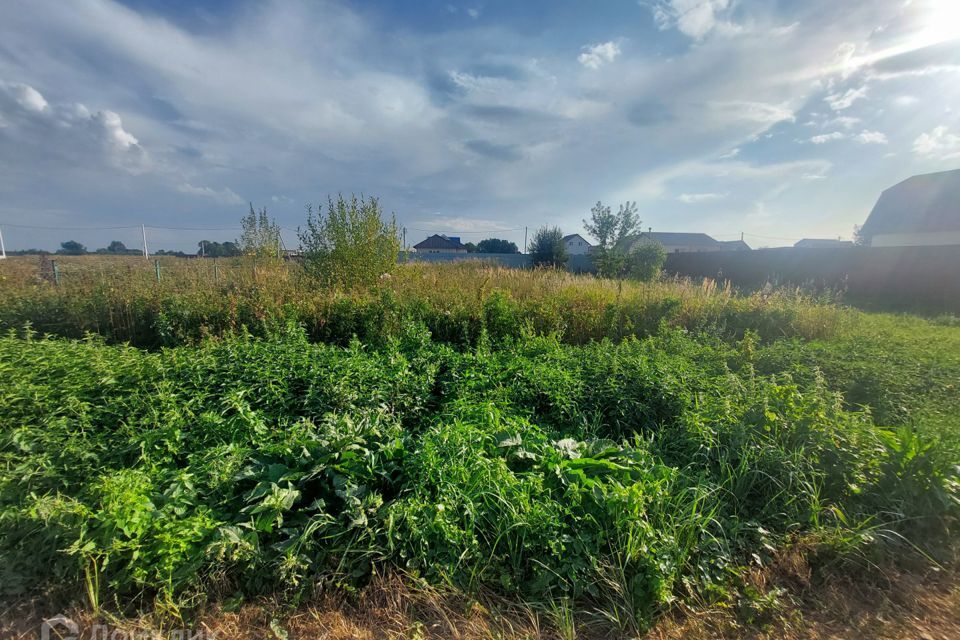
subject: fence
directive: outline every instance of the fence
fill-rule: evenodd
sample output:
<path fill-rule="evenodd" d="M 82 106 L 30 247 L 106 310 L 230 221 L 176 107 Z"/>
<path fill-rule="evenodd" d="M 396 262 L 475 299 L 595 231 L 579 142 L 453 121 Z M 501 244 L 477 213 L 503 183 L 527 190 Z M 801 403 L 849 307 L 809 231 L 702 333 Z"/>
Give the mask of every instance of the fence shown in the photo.
<path fill-rule="evenodd" d="M 765 249 L 750 251 L 669 254 L 664 268 L 669 274 L 695 278 L 704 277 L 730 281 L 733 285 L 746 289 L 757 289 L 769 282 L 775 285 L 795 285 L 813 289 L 840 291 L 845 299 L 858 304 L 888 308 L 959 313 L 960 309 L 960 246 L 935 247 L 856 247 L 823 249 L 803 248 Z"/>
<path fill-rule="evenodd" d="M 400 262 L 414 262 L 443 263 L 470 260 L 476 260 L 494 263 L 504 267 L 528 269 L 533 267 L 532 255 L 526 254 L 463 253 L 435 253 L 401 252 L 398 258 Z M 581 273 L 594 271 L 594 266 L 588 255 L 570 255 L 567 264 L 567 269 L 572 272 Z"/>

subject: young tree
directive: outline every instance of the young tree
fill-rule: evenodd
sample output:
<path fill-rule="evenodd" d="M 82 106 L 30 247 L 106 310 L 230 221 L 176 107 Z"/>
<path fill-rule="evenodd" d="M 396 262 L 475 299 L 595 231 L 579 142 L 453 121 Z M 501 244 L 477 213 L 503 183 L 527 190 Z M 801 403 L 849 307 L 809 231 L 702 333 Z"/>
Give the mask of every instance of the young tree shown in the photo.
<path fill-rule="evenodd" d="M 480 253 L 494 253 L 511 254 L 520 253 L 516 244 L 508 240 L 495 238 L 489 238 L 481 241 L 477 244 L 476 251 Z"/>
<path fill-rule="evenodd" d="M 385 273 L 396 270 L 398 253 L 400 249 L 399 230 L 394 216 L 385 221 L 378 198 L 358 199 L 354 195 L 348 200 L 339 194 L 336 201 L 329 197 L 326 214 L 319 205 L 316 212 L 309 206 L 306 228 L 298 231 L 302 252 L 304 268 L 309 274 L 331 284 L 354 286 L 373 283 Z"/>
<path fill-rule="evenodd" d="M 122 241 L 115 240 L 110 242 L 106 249 L 106 253 L 121 254 L 125 254 L 128 250 L 125 245 Z"/>
<path fill-rule="evenodd" d="M 544 227 L 538 229 L 535 233 L 529 247 L 529 251 L 532 256 L 534 265 L 561 268 L 566 264 L 568 257 L 561 230 L 557 227 Z"/>
<path fill-rule="evenodd" d="M 243 254 L 261 257 L 274 257 L 278 255 L 280 244 L 280 228 L 276 221 L 270 218 L 265 207 L 258 212 L 254 210 L 251 202 L 248 214 L 241 220 L 242 228 L 242 236 L 237 242 Z"/>
<path fill-rule="evenodd" d="M 596 239 L 597 244 L 593 250 L 593 260 L 600 275 L 607 277 L 621 277 L 627 268 L 627 257 L 624 245 L 628 238 L 639 232 L 641 222 L 638 217 L 635 202 L 628 201 L 620 206 L 617 213 L 612 213 L 611 208 L 598 201 L 591 211 L 591 218 L 583 220 L 585 230 Z"/>
<path fill-rule="evenodd" d="M 661 243 L 649 240 L 641 240 L 633 244 L 628 252 L 626 263 L 628 276 L 643 281 L 650 281 L 659 276 L 666 259 L 666 252 Z"/>

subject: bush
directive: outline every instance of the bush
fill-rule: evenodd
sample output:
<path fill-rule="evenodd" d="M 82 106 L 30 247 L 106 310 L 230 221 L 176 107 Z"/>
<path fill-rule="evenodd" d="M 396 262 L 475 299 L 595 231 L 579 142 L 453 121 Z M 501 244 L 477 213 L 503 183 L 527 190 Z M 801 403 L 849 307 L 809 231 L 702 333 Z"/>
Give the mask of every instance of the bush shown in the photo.
<path fill-rule="evenodd" d="M 400 247 L 397 224 L 395 218 L 385 222 L 379 200 L 375 198 L 359 199 L 352 195 L 348 201 L 341 195 L 335 200 L 329 197 L 326 216 L 318 206 L 315 216 L 312 208 L 308 210 L 307 227 L 299 232 L 302 254 L 303 266 L 307 273 L 326 283 L 347 287 L 356 287 L 373 284 L 384 274 L 391 274 L 397 267 L 397 258 Z"/>
<path fill-rule="evenodd" d="M 659 242 L 647 241 L 636 242 L 626 256 L 627 273 L 632 278 L 644 281 L 650 281 L 658 277 L 666 260 L 666 253 L 663 247 Z"/>
<path fill-rule="evenodd" d="M 557 227 L 544 227 L 538 229 L 535 233 L 529 248 L 534 265 L 541 267 L 561 268 L 566 264 L 568 257 L 561 230 Z"/>

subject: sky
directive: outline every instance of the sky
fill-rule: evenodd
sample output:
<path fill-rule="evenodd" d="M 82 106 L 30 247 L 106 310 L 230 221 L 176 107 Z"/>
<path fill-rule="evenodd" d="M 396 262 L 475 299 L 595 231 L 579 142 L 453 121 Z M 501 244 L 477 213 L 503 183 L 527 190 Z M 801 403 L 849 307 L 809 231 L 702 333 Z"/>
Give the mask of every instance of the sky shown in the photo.
<path fill-rule="evenodd" d="M 466 241 L 500 236 L 522 244 L 525 230 L 550 225 L 578 234 L 593 203 L 636 202 L 644 230 L 706 232 L 721 240 L 743 237 L 754 247 L 788 245 L 804 237 L 849 238 L 884 189 L 914 174 L 960 168 L 960 0 L 676 0 L 378 1 L 0 0 L 0 226 L 8 249 L 55 248 L 70 238 L 98 248 L 116 239 L 137 248 L 144 223 L 151 248 L 194 250 L 199 239 L 236 239 L 240 219 L 250 205 L 267 208 L 284 229 L 284 244 L 293 247 L 307 207 L 338 193 L 376 196 L 406 229 L 410 245 L 435 232 L 461 236 Z"/>

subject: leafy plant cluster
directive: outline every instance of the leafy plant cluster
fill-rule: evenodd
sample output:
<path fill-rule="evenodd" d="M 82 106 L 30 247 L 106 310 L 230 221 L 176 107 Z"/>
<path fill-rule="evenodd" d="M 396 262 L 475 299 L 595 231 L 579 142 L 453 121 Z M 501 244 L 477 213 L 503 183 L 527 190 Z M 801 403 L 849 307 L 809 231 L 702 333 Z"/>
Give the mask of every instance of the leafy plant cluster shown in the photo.
<path fill-rule="evenodd" d="M 7 336 L 0 344 L 0 584 L 7 595 L 38 593 L 70 598 L 81 590 L 91 604 L 185 606 L 210 598 L 241 598 L 280 592 L 293 601 L 327 585 L 360 589 L 375 569 L 399 568 L 417 579 L 471 590 L 486 589 L 542 605 L 572 601 L 625 629 L 638 630 L 673 603 L 721 601 L 737 588 L 745 565 L 770 562 L 776 549 L 800 537 L 813 537 L 837 553 L 851 549 L 935 554 L 953 536 L 960 509 L 957 437 L 921 429 L 878 427 L 866 411 L 849 411 L 816 368 L 797 359 L 781 363 L 751 334 L 735 343 L 667 328 L 645 338 L 574 346 L 529 333 L 495 342 L 484 331 L 476 347 L 459 350 L 433 340 L 423 324 L 412 320 L 377 347 L 354 341 L 344 346 L 316 344 L 299 328 L 281 328 L 260 339 L 246 334 L 151 353 L 101 342 Z"/>

